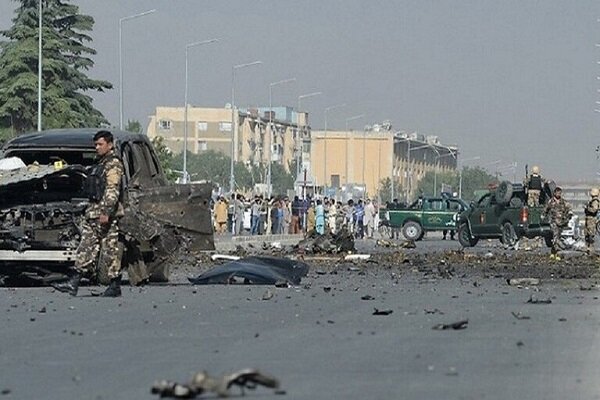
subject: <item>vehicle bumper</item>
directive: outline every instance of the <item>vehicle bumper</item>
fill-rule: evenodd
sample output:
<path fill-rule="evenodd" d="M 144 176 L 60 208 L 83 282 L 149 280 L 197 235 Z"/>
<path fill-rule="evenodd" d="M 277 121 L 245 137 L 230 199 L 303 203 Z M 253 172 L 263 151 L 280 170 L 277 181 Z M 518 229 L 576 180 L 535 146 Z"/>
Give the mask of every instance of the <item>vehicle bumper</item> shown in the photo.
<path fill-rule="evenodd" d="M 27 250 L 22 252 L 11 250 L 0 250 L 0 261 L 18 262 L 21 261 L 58 262 L 70 262 L 75 260 L 75 250 Z"/>

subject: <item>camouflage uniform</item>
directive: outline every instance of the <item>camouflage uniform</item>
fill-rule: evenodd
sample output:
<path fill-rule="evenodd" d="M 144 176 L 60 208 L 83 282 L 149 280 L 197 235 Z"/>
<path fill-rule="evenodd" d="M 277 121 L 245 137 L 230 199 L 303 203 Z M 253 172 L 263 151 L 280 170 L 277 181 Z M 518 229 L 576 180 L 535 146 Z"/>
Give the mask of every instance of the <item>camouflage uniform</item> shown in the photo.
<path fill-rule="evenodd" d="M 594 246 L 596 230 L 597 218 L 598 211 L 600 210 L 600 201 L 597 195 L 592 195 L 591 199 L 588 203 L 585 208 L 585 239 L 588 249 L 591 250 Z"/>
<path fill-rule="evenodd" d="M 541 175 L 536 173 L 532 173 L 526 180 L 524 183 L 527 190 L 527 203 L 529 207 L 534 207 L 540 205 L 540 194 L 543 188 L 544 183 L 544 179 Z"/>
<path fill-rule="evenodd" d="M 558 253 L 560 240 L 563 227 L 567 225 L 571 211 L 571 207 L 561 196 L 560 200 L 553 196 L 548 202 L 544 210 L 544 214 L 549 220 L 550 226 L 552 233 L 552 254 Z"/>
<path fill-rule="evenodd" d="M 104 182 L 104 191 L 99 201 L 91 203 L 87 209 L 81 225 L 81 241 L 77 250 L 75 268 L 80 274 L 90 276 L 95 275 L 96 269 L 102 263 L 108 263 L 108 275 L 110 279 L 120 278 L 122 252 L 118 242 L 118 219 L 123 216 L 124 211 L 121 202 L 121 193 L 122 189 L 121 182 L 124 171 L 123 163 L 115 154 L 113 149 L 98 160 L 98 165 L 102 167 L 102 178 Z M 109 216 L 109 223 L 103 226 L 97 219 L 103 214 Z"/>

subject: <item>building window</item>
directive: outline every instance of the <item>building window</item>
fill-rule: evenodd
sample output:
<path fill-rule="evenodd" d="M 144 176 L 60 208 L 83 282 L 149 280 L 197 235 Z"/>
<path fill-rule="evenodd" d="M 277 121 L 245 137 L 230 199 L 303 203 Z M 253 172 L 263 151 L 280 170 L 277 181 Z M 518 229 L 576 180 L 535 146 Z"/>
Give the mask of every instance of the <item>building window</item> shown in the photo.
<path fill-rule="evenodd" d="M 199 141 L 198 144 L 198 151 L 206 151 L 208 149 L 206 141 Z"/>
<path fill-rule="evenodd" d="M 219 125 L 219 131 L 224 132 L 231 132 L 232 130 L 232 126 L 231 122 L 220 122 Z"/>
<path fill-rule="evenodd" d="M 201 121 L 197 123 L 197 127 L 198 131 L 207 131 L 208 129 L 208 123 L 206 122 Z"/>
<path fill-rule="evenodd" d="M 159 123 L 159 128 L 162 130 L 170 130 L 172 125 L 170 120 L 160 120 Z"/>

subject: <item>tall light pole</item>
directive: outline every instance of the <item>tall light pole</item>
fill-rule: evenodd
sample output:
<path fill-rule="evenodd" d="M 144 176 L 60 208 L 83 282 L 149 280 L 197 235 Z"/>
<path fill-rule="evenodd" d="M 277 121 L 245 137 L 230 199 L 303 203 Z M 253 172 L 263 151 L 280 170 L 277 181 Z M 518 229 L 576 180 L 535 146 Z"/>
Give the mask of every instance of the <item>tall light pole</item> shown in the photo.
<path fill-rule="evenodd" d="M 429 144 L 426 144 L 411 148 L 411 144 L 412 140 L 407 138 L 407 143 L 406 176 L 407 177 L 406 194 L 406 203 L 409 203 L 409 199 L 411 191 L 412 179 L 412 169 L 410 165 L 411 159 L 410 152 L 430 147 L 433 147 Z"/>
<path fill-rule="evenodd" d="M 272 99 L 272 90 L 274 86 L 280 85 L 296 81 L 296 77 L 269 83 L 269 121 L 270 147 L 268 154 L 269 155 L 268 164 L 267 178 L 268 178 L 267 184 L 268 198 L 270 198 L 272 193 L 271 184 L 272 184 L 271 169 L 272 158 L 273 142 L 275 137 L 273 133 L 273 122 Z"/>
<path fill-rule="evenodd" d="M 234 167 L 235 157 L 237 153 L 235 143 L 237 139 L 237 125 L 235 115 L 236 117 L 235 96 L 235 72 L 239 69 L 262 64 L 262 61 L 256 61 L 252 62 L 235 65 L 232 68 L 232 100 L 231 104 L 232 116 L 232 128 L 231 151 L 230 180 L 230 192 L 234 194 L 235 188 L 235 182 Z"/>
<path fill-rule="evenodd" d="M 136 14 L 120 18 L 119 21 L 119 129 L 123 131 L 123 79 L 122 56 L 122 25 L 124 21 L 130 20 L 145 16 L 155 12 L 157 9 L 153 9 Z"/>
<path fill-rule="evenodd" d="M 462 179 L 463 177 L 462 172 L 462 168 L 459 167 L 459 198 L 462 198 Z M 466 161 L 473 161 L 478 160 L 482 157 L 478 156 L 477 156 L 465 159 L 462 160 L 463 167 Z M 458 161 L 457 159 L 457 163 L 458 165 Z"/>
<path fill-rule="evenodd" d="M 361 115 L 357 115 L 347 118 L 345 122 L 346 139 L 345 160 L 345 172 L 346 176 L 345 183 L 347 187 L 350 183 L 349 178 L 349 143 L 349 122 L 362 118 L 366 115 L 363 114 L 359 114 Z"/>
<path fill-rule="evenodd" d="M 38 0 L 39 4 L 38 5 L 38 106 L 37 113 L 38 111 L 37 130 L 38 132 L 42 130 L 42 0 Z"/>
<path fill-rule="evenodd" d="M 456 152 L 450 148 L 446 148 L 449 152 L 445 154 L 440 154 L 438 150 L 434 147 L 433 147 L 437 154 L 439 154 L 435 157 L 434 172 L 434 187 L 433 196 L 437 196 L 437 175 L 439 164 L 439 160 L 442 158 L 448 157 L 452 157 L 456 158 L 457 156 Z"/>
<path fill-rule="evenodd" d="M 328 181 L 327 176 L 327 141 L 328 119 L 328 112 L 332 110 L 341 108 L 346 106 L 345 102 L 344 104 L 339 104 L 325 108 L 324 114 L 325 118 L 325 128 L 323 137 L 324 139 L 324 156 L 323 160 L 324 166 L 324 173 L 323 186 L 324 192 Z"/>
<path fill-rule="evenodd" d="M 302 149 L 303 139 L 302 135 L 298 135 L 298 139 L 300 143 L 299 149 L 297 153 L 296 170 L 296 182 L 299 177 L 301 172 L 302 156 Z M 322 92 L 318 91 L 314 92 L 300 95 L 298 97 L 297 113 L 299 113 L 301 109 L 301 100 L 307 98 L 317 96 L 322 94 Z"/>
<path fill-rule="evenodd" d="M 190 48 L 193 47 L 213 43 L 219 41 L 219 39 L 212 39 L 206 40 L 190 43 L 185 46 L 185 79 L 184 102 L 184 132 L 183 155 L 183 182 L 184 184 L 188 183 L 187 160 L 188 127 L 188 53 Z"/>

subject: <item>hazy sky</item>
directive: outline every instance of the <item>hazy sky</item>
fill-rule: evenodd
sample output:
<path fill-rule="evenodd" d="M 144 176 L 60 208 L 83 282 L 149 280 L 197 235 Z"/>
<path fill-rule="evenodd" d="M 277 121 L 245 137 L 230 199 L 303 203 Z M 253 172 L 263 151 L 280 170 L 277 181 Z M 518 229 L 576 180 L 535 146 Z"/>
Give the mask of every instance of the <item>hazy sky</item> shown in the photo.
<path fill-rule="evenodd" d="M 156 106 L 183 106 L 185 44 L 201 40 L 220 37 L 220 43 L 190 49 L 189 99 L 191 104 L 220 107 L 231 100 L 231 66 L 260 59 L 265 64 L 238 71 L 237 105 L 268 105 L 269 83 L 295 76 L 298 82 L 273 88 L 273 104 L 297 105 L 297 95 L 322 90 L 323 95 L 304 100 L 302 107 L 309 111 L 313 128 L 323 127 L 325 107 L 347 102 L 347 107 L 329 113 L 329 127 L 343 129 L 346 118 L 364 113 L 366 117 L 351 124 L 357 129 L 389 118 L 394 128 L 439 136 L 443 143 L 458 145 L 463 159 L 480 156 L 482 165 L 501 159 L 500 166 L 518 162 L 518 179 L 524 172 L 524 164 L 540 164 L 543 173 L 551 178 L 594 180 L 599 163 L 596 156 L 600 118 L 595 102 L 600 100 L 600 63 L 600 21 L 600 2 L 596 0 L 559 1 L 493 0 L 486 1 L 301 0 L 292 1 L 276 0 L 76 0 L 82 12 L 95 17 L 92 46 L 98 50 L 91 76 L 111 81 L 116 87 L 105 94 L 94 95 L 96 105 L 114 125 L 118 125 L 118 18 L 155 8 L 158 12 L 123 24 L 125 118 L 138 119 L 145 127 Z M 8 28 L 17 4 L 11 0 L 0 0 L 0 29 Z"/>

